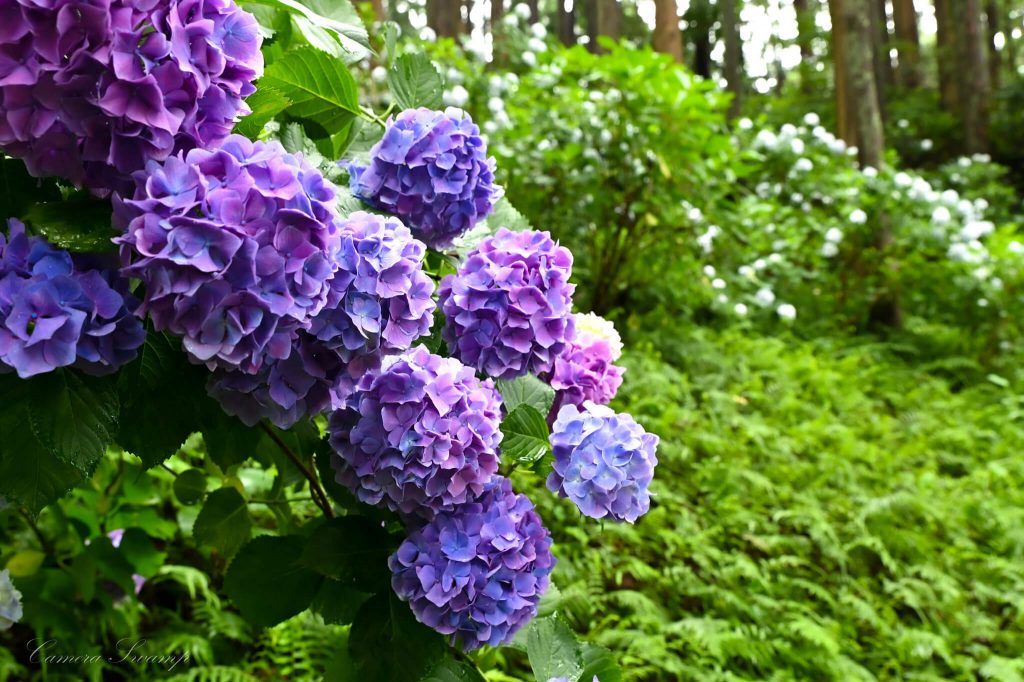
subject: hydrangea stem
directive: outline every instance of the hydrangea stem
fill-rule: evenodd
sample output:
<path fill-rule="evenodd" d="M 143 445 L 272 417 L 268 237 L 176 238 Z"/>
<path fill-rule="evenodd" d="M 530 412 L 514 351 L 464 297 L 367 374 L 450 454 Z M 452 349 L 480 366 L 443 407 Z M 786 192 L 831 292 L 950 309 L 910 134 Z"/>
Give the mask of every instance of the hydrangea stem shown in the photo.
<path fill-rule="evenodd" d="M 293 463 L 309 482 L 310 490 L 313 500 L 322 511 L 327 518 L 333 518 L 334 514 L 328 499 L 315 474 L 304 465 L 298 457 L 285 442 L 281 439 L 279 435 L 264 422 L 260 422 L 260 427 Z"/>

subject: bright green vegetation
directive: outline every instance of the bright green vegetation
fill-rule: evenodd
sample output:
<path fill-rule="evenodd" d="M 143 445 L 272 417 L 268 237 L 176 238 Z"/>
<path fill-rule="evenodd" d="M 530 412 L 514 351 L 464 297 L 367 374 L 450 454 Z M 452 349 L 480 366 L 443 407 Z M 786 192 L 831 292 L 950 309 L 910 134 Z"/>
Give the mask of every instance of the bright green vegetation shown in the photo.
<path fill-rule="evenodd" d="M 1024 459 L 1024 400 L 995 377 L 969 385 L 935 377 L 884 343 L 763 337 L 732 329 L 719 333 L 682 326 L 638 335 L 652 340 L 648 350 L 627 355 L 627 380 L 617 404 L 662 436 L 654 510 L 635 526 L 580 527 L 569 503 L 545 513 L 556 526 L 562 606 L 582 632 L 619 654 L 629 679 L 756 680 L 1018 680 L 1024 672 L 1024 561 Z"/>

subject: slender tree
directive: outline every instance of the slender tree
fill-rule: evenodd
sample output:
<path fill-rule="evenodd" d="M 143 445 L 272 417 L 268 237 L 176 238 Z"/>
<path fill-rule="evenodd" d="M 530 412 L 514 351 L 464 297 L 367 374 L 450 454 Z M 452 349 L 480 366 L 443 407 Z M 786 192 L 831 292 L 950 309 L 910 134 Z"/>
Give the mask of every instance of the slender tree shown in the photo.
<path fill-rule="evenodd" d="M 994 92 L 998 90 L 1001 78 L 1002 51 L 997 48 L 996 37 L 1001 31 L 1001 27 L 1004 25 L 999 0 L 985 0 L 985 17 L 988 29 L 988 49 L 989 81 L 990 89 Z"/>
<path fill-rule="evenodd" d="M 679 18 L 676 0 L 655 0 L 655 27 L 653 37 L 653 46 L 656 51 L 670 55 L 678 63 L 683 63 L 683 51 L 682 36 L 679 24 Z"/>
<path fill-rule="evenodd" d="M 857 146 L 857 131 L 852 113 L 852 105 L 849 90 L 849 66 L 847 60 L 847 51 L 846 22 L 844 18 L 844 5 L 849 0 L 829 0 L 829 6 L 832 28 L 831 40 L 834 84 L 836 103 L 837 129 L 836 134 L 850 146 Z"/>
<path fill-rule="evenodd" d="M 919 87 L 922 82 L 919 29 L 918 24 L 918 17 L 913 0 L 893 0 L 893 15 L 895 27 L 896 47 L 898 55 L 898 82 L 902 87 L 910 89 Z"/>
<path fill-rule="evenodd" d="M 577 44 L 576 35 L 576 24 L 575 15 L 578 2 L 574 2 L 569 6 L 567 6 L 565 0 L 555 0 L 556 7 L 557 27 L 557 34 L 561 42 L 568 47 Z"/>
<path fill-rule="evenodd" d="M 505 7 L 504 0 L 490 0 L 490 21 L 491 32 L 496 38 L 505 12 Z"/>
<path fill-rule="evenodd" d="M 868 36 L 871 41 L 871 52 L 878 107 L 883 123 L 887 118 L 887 105 L 886 92 L 893 79 L 893 69 L 890 54 L 890 37 L 889 37 L 886 0 L 868 0 L 867 5 L 869 28 Z"/>
<path fill-rule="evenodd" d="M 531 23 L 537 23 L 540 21 L 539 0 L 526 0 L 526 3 L 530 11 L 530 17 Z"/>
<path fill-rule="evenodd" d="M 815 6 L 812 10 L 808 0 L 793 0 L 797 23 L 798 33 L 797 41 L 799 46 L 801 55 L 800 74 L 801 79 L 800 86 L 802 92 L 806 94 L 810 93 L 813 87 L 812 78 L 812 71 L 814 59 L 813 42 L 816 31 L 816 15 L 820 0 L 814 0 Z"/>
<path fill-rule="evenodd" d="M 934 0 L 934 6 L 937 24 L 936 49 L 940 97 L 944 110 L 953 113 L 958 113 L 960 108 L 960 101 L 959 84 L 957 74 L 959 68 L 958 61 L 957 29 L 953 12 L 953 4 L 964 0 Z"/>
<path fill-rule="evenodd" d="M 460 34 L 463 28 L 462 11 L 462 0 L 427 0 L 426 6 L 428 26 L 433 29 L 438 36 L 455 38 Z"/>
<path fill-rule="evenodd" d="M 741 57 L 742 53 L 739 28 L 739 20 L 737 0 L 721 0 L 722 29 L 725 47 L 724 64 L 724 69 L 729 91 L 733 96 L 729 111 L 730 118 L 737 116 L 742 108 L 743 85 Z"/>
<path fill-rule="evenodd" d="M 623 18 L 622 13 L 622 8 L 618 0 L 597 0 L 597 6 L 598 34 L 612 39 L 617 41 L 621 38 Z"/>
<path fill-rule="evenodd" d="M 687 41 L 693 45 L 693 56 L 692 61 L 694 73 L 704 78 L 711 78 L 712 64 L 711 54 L 713 46 L 711 36 L 711 32 L 715 22 L 717 7 L 711 3 L 711 0 L 691 0 L 690 6 L 684 16 L 687 26 L 684 36 Z"/>
<path fill-rule="evenodd" d="M 988 122 L 991 91 L 989 79 L 987 45 L 988 37 L 984 24 L 981 0 L 957 0 L 954 4 L 957 14 L 959 46 L 958 55 L 961 66 L 958 73 L 961 110 L 963 120 L 965 151 L 969 153 L 982 153 L 988 151 Z"/>

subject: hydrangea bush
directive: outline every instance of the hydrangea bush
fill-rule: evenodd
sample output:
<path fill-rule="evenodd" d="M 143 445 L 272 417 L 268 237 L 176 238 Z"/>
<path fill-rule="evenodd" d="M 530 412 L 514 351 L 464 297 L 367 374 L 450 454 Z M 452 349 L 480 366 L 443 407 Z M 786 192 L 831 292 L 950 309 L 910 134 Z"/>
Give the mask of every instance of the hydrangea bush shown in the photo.
<path fill-rule="evenodd" d="M 582 644 L 542 651 L 547 630 L 566 627 L 552 615 L 534 622 L 551 582 L 557 548 L 530 498 L 515 488 L 551 471 L 552 488 L 589 516 L 634 522 L 647 508 L 656 439 L 605 406 L 622 382 L 621 341 L 611 324 L 574 306 L 573 255 L 546 232 L 533 229 L 503 197 L 483 135 L 466 112 L 442 107 L 440 88 L 419 87 L 440 78 L 428 59 L 386 54 L 397 113 L 385 119 L 358 101 L 358 88 L 343 64 L 362 57 L 362 29 L 336 16 L 264 8 L 257 19 L 228 0 L 177 0 L 17 3 L 0 11 L 1 183 L 19 177 L 27 195 L 0 192 L 8 228 L 0 237 L 0 427 L 16 447 L 0 449 L 0 491 L 44 539 L 31 518 L 75 486 L 111 519 L 72 512 L 75 537 L 56 550 L 48 545 L 0 577 L 0 628 L 38 632 L 37 606 L 22 626 L 19 595 L 66 594 L 26 578 L 45 562 L 44 576 L 87 570 L 104 594 L 76 592 L 53 609 L 131 609 L 185 574 L 192 594 L 222 584 L 230 616 L 266 628 L 310 609 L 325 621 L 348 625 L 347 672 L 369 680 L 415 680 L 446 667 L 464 679 L 482 679 L 476 666 L 526 628 L 530 661 L 580 654 Z M 209 584 L 167 557 L 125 512 L 95 496 L 119 495 L 123 484 L 101 486 L 88 477 L 118 457 L 139 473 L 123 476 L 126 500 L 150 499 L 138 481 L 170 474 L 178 502 L 201 505 L 190 526 Z M 275 532 L 252 538 L 253 504 L 273 513 Z M 261 477 L 240 473 L 250 457 L 263 466 Z M 116 620 L 101 630 L 117 633 L 126 621 Z"/>

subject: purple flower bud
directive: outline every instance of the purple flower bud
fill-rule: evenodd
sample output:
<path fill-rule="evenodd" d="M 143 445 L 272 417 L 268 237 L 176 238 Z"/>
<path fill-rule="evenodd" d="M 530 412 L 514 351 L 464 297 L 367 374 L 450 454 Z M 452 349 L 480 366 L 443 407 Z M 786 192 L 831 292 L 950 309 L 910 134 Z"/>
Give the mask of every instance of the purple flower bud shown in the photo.
<path fill-rule="evenodd" d="M 490 380 L 479 381 L 472 370 L 454 359 L 433 355 L 420 345 L 400 355 L 385 358 L 379 372 L 365 375 L 345 408 L 332 414 L 329 426 L 330 442 L 337 454 L 333 459 L 338 482 L 352 490 L 361 501 L 390 508 L 408 515 L 419 514 L 428 517 L 435 513 L 450 510 L 477 495 L 496 472 L 501 438 L 500 423 L 501 398 Z"/>
<path fill-rule="evenodd" d="M 133 314 L 138 303 L 128 292 L 127 283 L 112 270 L 97 269 L 84 255 L 77 263 L 66 251 L 56 249 L 38 237 L 28 237 L 21 223 L 11 218 L 9 240 L 0 232 L 0 362 L 16 370 L 20 377 L 26 378 L 62 367 L 73 365 L 93 374 L 109 373 L 134 359 L 145 335 L 141 321 Z"/>
<path fill-rule="evenodd" d="M 574 337 L 574 324 L 571 310 L 574 285 L 569 283 L 573 258 L 570 252 L 553 241 L 548 233 L 531 231 L 515 232 L 502 228 L 471 252 L 455 274 L 447 276 L 442 282 L 438 296 L 446 319 L 444 337 L 453 356 L 482 372 L 499 379 L 510 379 L 527 373 L 542 374 L 552 370 L 555 359 Z"/>
<path fill-rule="evenodd" d="M 334 188 L 299 155 L 288 154 L 279 143 L 253 142 L 234 134 L 217 150 L 196 149 L 161 162 L 149 161 L 145 172 L 136 174 L 137 187 L 133 198 L 115 201 L 115 220 L 127 229 L 120 241 L 124 273 L 145 283 L 144 309 L 156 328 L 182 336 L 185 349 L 196 360 L 210 367 L 256 374 L 267 360 L 288 358 L 295 331 L 307 328 L 329 300 L 342 236 L 333 206 Z"/>
<path fill-rule="evenodd" d="M 449 512 L 441 513 L 409 536 L 389 559 L 393 587 L 399 598 L 408 603 L 419 621 L 450 638 L 451 643 L 469 651 L 485 644 L 496 646 L 509 642 L 517 631 L 535 615 L 541 597 L 547 589 L 555 560 L 550 551 L 551 539 L 528 497 L 514 493 L 508 479 L 497 475 L 479 496 Z"/>
<path fill-rule="evenodd" d="M 352 192 L 375 207 L 398 216 L 412 229 L 414 235 L 433 249 L 449 247 L 455 238 L 469 230 L 492 211 L 494 204 L 502 195 L 502 189 L 494 185 L 494 158 L 487 158 L 486 143 L 469 115 L 459 109 L 449 108 L 442 112 L 422 108 L 406 110 L 389 120 L 383 137 L 371 151 L 371 164 L 366 167 L 350 165 Z"/>
<path fill-rule="evenodd" d="M 242 99 L 254 91 L 253 81 L 262 73 L 261 36 L 255 19 L 230 0 L 93 0 L 85 3 L 80 0 L 9 0 L 0 11 L 0 150 L 24 159 L 30 173 L 38 177 L 56 175 L 95 189 L 123 191 L 131 187 L 130 175 L 151 160 L 161 161 L 173 152 L 215 145 L 228 136 L 236 118 L 249 112 Z"/>
<path fill-rule="evenodd" d="M 633 522 L 648 511 L 650 503 L 649 488 L 657 461 L 655 451 L 660 438 L 648 433 L 627 414 L 618 414 L 607 407 L 585 401 L 581 409 L 571 404 L 562 407 L 552 429 L 551 441 L 554 457 L 553 470 L 546 481 L 548 489 L 570 499 L 584 515 L 598 519 L 608 516 L 616 520 Z"/>

